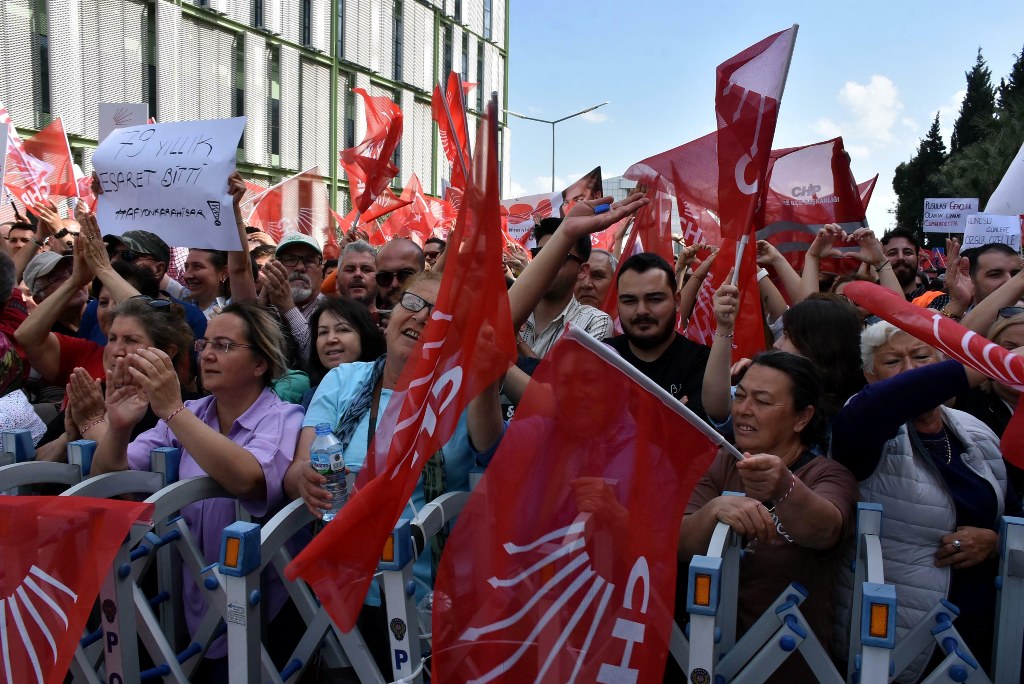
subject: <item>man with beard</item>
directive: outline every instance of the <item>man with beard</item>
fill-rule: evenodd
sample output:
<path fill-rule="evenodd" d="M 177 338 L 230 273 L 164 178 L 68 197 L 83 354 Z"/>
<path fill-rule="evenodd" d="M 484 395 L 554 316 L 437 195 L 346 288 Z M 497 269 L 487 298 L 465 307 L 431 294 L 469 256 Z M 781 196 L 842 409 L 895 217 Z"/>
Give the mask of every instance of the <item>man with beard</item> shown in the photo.
<path fill-rule="evenodd" d="M 290 329 L 303 362 L 308 360 L 311 348 L 310 319 L 319 301 L 323 296 L 320 292 L 323 258 L 322 248 L 314 237 L 293 231 L 285 236 L 277 247 L 274 260 L 265 264 L 260 273 L 259 280 L 270 300 Z"/>
<path fill-rule="evenodd" d="M 925 285 L 917 285 L 916 278 L 918 274 L 920 243 L 916 235 L 912 231 L 898 228 L 885 234 L 880 240 L 885 255 L 902 288 L 907 301 L 911 301 L 925 292 Z M 887 268 L 883 262 L 881 268 Z"/>
<path fill-rule="evenodd" d="M 410 277 L 425 270 L 425 256 L 423 251 L 414 241 L 404 238 L 394 238 L 382 246 L 376 257 L 376 280 L 382 307 L 388 310 L 394 309 L 398 304 L 403 283 Z"/>
<path fill-rule="evenodd" d="M 376 304 L 378 289 L 376 278 L 377 269 L 376 262 L 376 253 L 370 244 L 362 240 L 358 240 L 347 245 L 342 253 L 337 272 L 337 292 L 340 297 L 360 302 L 366 306 L 376 322 L 379 316 Z"/>
<path fill-rule="evenodd" d="M 624 261 L 618 276 L 618 313 L 624 334 L 607 341 L 624 359 L 703 418 L 704 414 L 701 402 L 701 392 L 705 367 L 709 356 L 709 348 L 692 342 L 675 331 L 680 299 L 673 267 L 654 253 L 639 253 Z"/>

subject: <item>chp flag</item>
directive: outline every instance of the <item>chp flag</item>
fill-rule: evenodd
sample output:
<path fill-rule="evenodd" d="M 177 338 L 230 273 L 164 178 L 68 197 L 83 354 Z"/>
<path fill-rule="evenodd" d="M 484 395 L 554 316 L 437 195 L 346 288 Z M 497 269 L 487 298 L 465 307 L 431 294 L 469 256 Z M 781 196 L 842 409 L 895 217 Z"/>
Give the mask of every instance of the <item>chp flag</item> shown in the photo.
<path fill-rule="evenodd" d="M 854 303 L 896 326 L 917 339 L 940 350 L 950 357 L 986 376 L 1020 391 L 1024 391 L 1024 358 L 979 335 L 933 309 L 923 308 L 908 302 L 900 295 L 873 283 L 853 281 L 844 288 L 844 295 Z M 1024 468 L 1024 403 L 1018 401 L 1011 419 L 1001 438 L 1001 451 L 1006 460 L 1019 468 Z"/>
<path fill-rule="evenodd" d="M 290 581 L 300 577 L 310 584 L 336 625 L 344 631 L 352 630 L 386 542 L 412 494 L 427 460 L 453 436 L 460 417 L 470 400 L 503 375 L 516 356 L 509 304 L 501 268 L 503 237 L 500 229 L 496 95 L 492 95 L 485 119 L 479 124 L 474 166 L 447 253 L 447 260 L 435 306 L 406 364 L 376 430 L 375 440 L 357 479 L 355 493 L 332 522 L 287 566 L 285 573 Z"/>
<path fill-rule="evenodd" d="M 714 458 L 720 436 L 607 347 L 573 325 L 539 365 L 488 469 L 463 511 L 443 555 L 434 594 L 433 637 L 435 679 L 445 682 L 662 682 L 672 624 L 677 566 L 676 541 L 683 512 L 694 486 Z"/>
<path fill-rule="evenodd" d="M 0 604 L 0 649 L 3 653 L 0 684 L 56 684 L 63 682 L 104 578 L 110 573 L 114 557 L 134 522 L 151 518 L 152 504 L 82 497 L 0 496 Z M 103 621 L 113 622 L 105 610 Z"/>

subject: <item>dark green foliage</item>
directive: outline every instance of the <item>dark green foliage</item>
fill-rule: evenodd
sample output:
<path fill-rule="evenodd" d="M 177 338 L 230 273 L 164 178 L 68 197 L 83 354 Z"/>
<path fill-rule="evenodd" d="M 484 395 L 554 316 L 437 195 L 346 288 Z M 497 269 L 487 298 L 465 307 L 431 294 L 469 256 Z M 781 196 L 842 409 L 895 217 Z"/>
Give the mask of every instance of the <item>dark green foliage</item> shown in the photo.
<path fill-rule="evenodd" d="M 985 133 L 985 128 L 995 117 L 995 92 L 991 80 L 991 73 L 983 58 L 979 47 L 975 66 L 965 74 L 967 86 L 965 96 L 960 109 L 959 115 L 954 125 L 951 138 L 950 153 L 955 157 L 961 150 L 982 139 Z"/>

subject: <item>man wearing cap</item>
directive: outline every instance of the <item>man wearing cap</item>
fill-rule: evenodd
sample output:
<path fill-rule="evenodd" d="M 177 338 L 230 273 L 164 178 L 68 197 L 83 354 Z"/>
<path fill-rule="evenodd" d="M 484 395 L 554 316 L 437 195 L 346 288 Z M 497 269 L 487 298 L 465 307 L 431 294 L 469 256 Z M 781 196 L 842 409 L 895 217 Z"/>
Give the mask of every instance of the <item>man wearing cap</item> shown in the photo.
<path fill-rule="evenodd" d="M 275 260 L 268 262 L 260 271 L 259 282 L 267 293 L 270 301 L 288 324 L 302 357 L 302 361 L 306 361 L 310 355 L 311 339 L 309 323 L 318 303 L 324 297 L 321 293 L 323 254 L 321 246 L 314 237 L 297 232 L 285 234 L 275 250 Z"/>
<path fill-rule="evenodd" d="M 186 320 L 196 338 L 203 338 L 208 320 L 200 309 L 193 304 L 181 300 L 180 295 L 184 289 L 182 285 L 168 276 L 167 272 L 171 256 L 170 248 L 160 237 L 148 231 L 132 230 L 120 235 L 108 235 L 103 237 L 111 263 L 122 261 L 133 264 L 153 276 L 152 286 L 139 287 L 142 292 L 159 292 L 154 297 L 169 299 L 182 306 Z M 99 325 L 97 317 L 98 302 L 93 300 L 87 304 L 77 336 L 105 346 L 108 340 Z"/>
<path fill-rule="evenodd" d="M 28 264 L 23 275 L 24 282 L 37 305 L 43 302 L 71 277 L 73 257 L 50 251 L 38 253 Z M 60 314 L 56 323 L 53 327 L 53 332 L 73 336 L 78 332 L 84 308 L 88 301 L 88 294 L 85 288 L 80 288 L 69 299 Z"/>
<path fill-rule="evenodd" d="M 125 260 L 144 267 L 153 272 L 159 281 L 159 289 L 166 292 L 173 299 L 180 300 L 184 293 L 184 286 L 168 275 L 171 253 L 169 246 L 157 234 L 140 230 L 131 230 L 119 235 L 108 235 L 103 238 L 112 261 Z"/>

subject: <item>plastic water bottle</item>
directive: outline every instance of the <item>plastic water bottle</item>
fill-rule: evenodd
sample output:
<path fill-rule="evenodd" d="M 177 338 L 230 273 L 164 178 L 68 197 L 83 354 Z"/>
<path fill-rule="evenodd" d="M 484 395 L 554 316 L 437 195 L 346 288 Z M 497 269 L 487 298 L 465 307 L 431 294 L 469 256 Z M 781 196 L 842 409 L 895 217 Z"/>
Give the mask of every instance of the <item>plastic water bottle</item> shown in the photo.
<path fill-rule="evenodd" d="M 345 503 L 348 497 L 346 478 L 346 470 L 344 462 L 342 445 L 333 432 L 329 424 L 323 423 L 315 427 L 316 435 L 311 445 L 310 460 L 312 466 L 316 472 L 324 476 L 328 481 L 322 486 L 332 497 L 332 506 L 328 509 L 321 509 L 324 524 L 330 522 Z"/>

